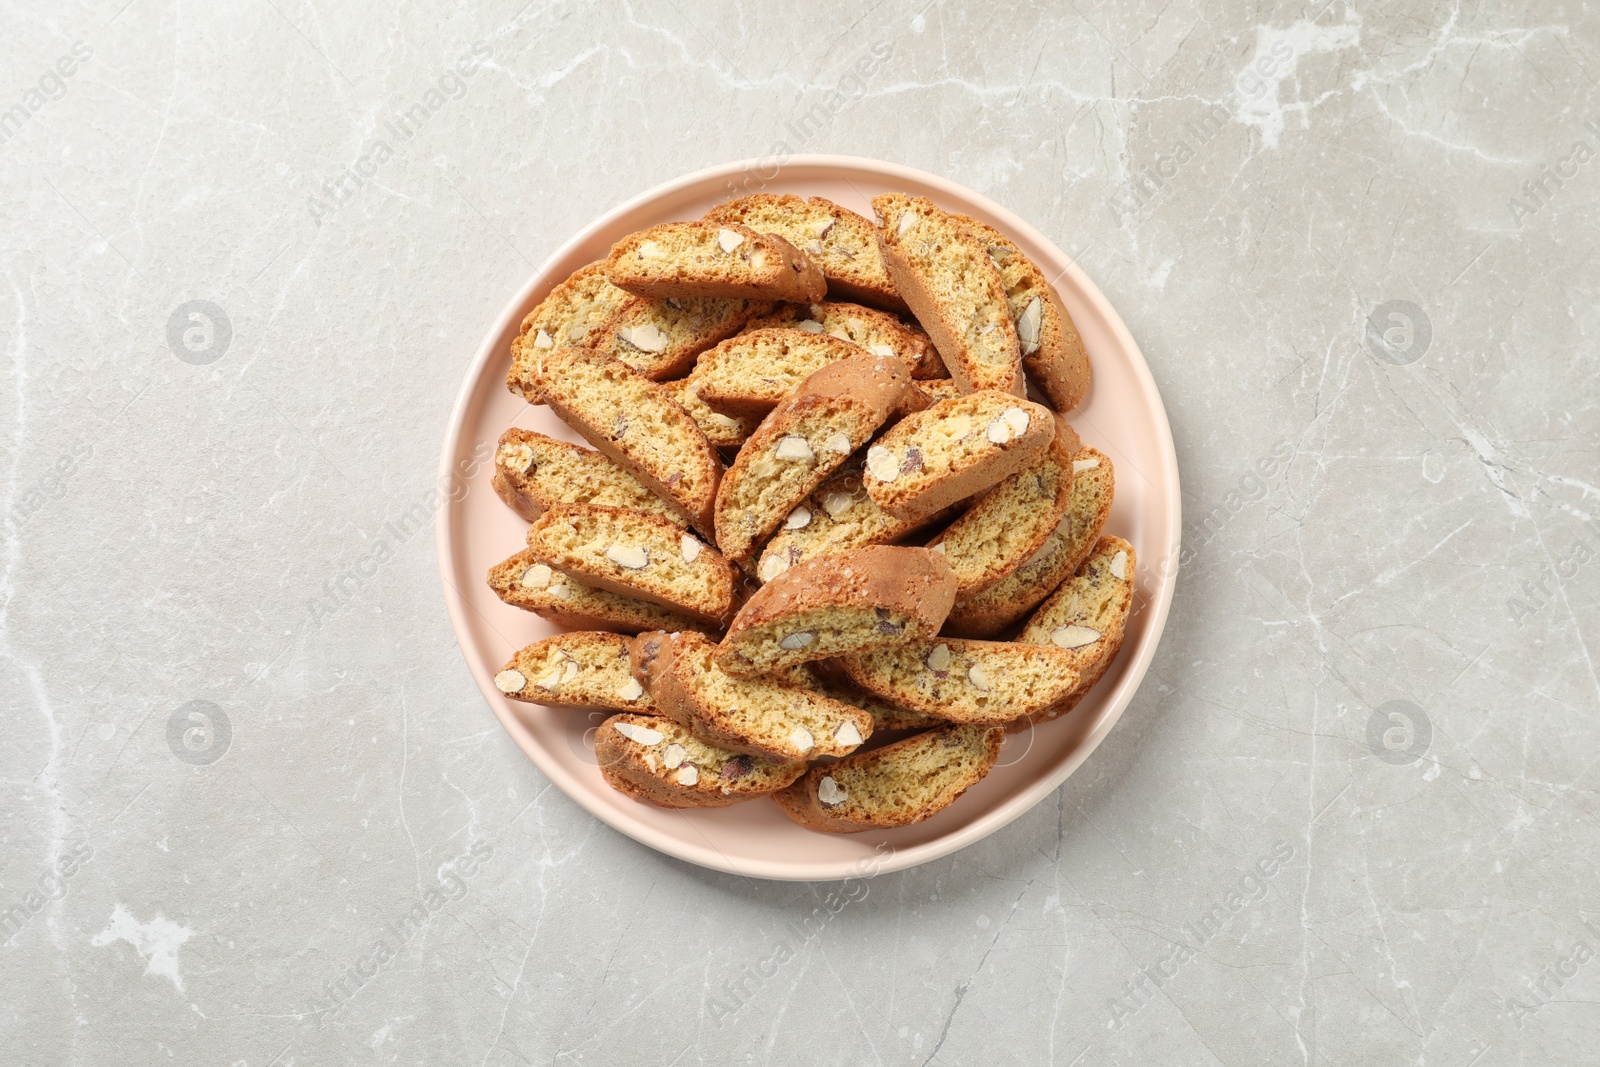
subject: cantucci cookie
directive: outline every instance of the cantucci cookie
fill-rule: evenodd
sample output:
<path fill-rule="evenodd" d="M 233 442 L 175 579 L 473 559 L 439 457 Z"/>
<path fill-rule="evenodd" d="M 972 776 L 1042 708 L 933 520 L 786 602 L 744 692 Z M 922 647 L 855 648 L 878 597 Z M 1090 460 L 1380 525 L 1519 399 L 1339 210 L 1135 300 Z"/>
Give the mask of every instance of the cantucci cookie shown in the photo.
<path fill-rule="evenodd" d="M 602 453 L 557 440 L 536 432 L 514 427 L 500 435 L 491 483 L 502 500 L 529 523 L 550 507 L 563 503 L 593 503 L 674 516 L 677 511 Z"/>
<path fill-rule="evenodd" d="M 1137 553 L 1127 541 L 1116 537 L 1102 537 L 1073 577 L 1052 595 L 1031 618 L 1017 641 L 1062 648 L 1072 655 L 1079 682 L 1069 694 L 1033 716 L 1035 721 L 1047 721 L 1069 712 L 1100 678 L 1120 650 L 1132 603 Z"/>
<path fill-rule="evenodd" d="M 589 442 L 676 509 L 685 522 L 709 533 L 718 482 L 722 471 L 721 459 L 689 414 L 665 390 L 617 360 L 586 348 L 558 349 L 542 357 L 543 369 L 536 382 L 537 397 Z"/>
<path fill-rule="evenodd" d="M 1074 475 L 1067 511 L 1042 547 L 1013 574 L 971 597 L 959 598 L 944 626 L 948 634 L 967 637 L 993 637 L 1033 609 L 1077 569 L 1092 550 L 1109 515 L 1114 496 L 1114 471 L 1110 459 L 1093 448 L 1082 448 L 1074 453 Z"/>
<path fill-rule="evenodd" d="M 788 785 L 805 772 L 807 764 L 801 760 L 774 760 L 732 752 L 696 739 L 688 730 L 668 719 L 644 715 L 620 714 L 607 719 L 595 732 L 595 752 L 603 778 L 612 787 L 638 801 L 668 808 L 718 808 L 772 793 Z"/>
<path fill-rule="evenodd" d="M 750 319 L 771 309 L 771 302 L 738 299 L 674 297 L 663 300 L 630 296 L 612 318 L 596 330 L 588 346 L 617 358 L 654 381 L 672 379 L 688 373 L 698 355 L 741 330 Z"/>
<path fill-rule="evenodd" d="M 849 833 L 906 826 L 925 820 L 948 807 L 995 766 L 1004 736 L 1002 728 L 970 725 L 952 725 L 930 730 L 869 752 L 850 756 L 831 764 L 812 768 L 789 787 L 774 794 L 775 803 L 794 821 L 811 830 L 832 833 Z"/>
<path fill-rule="evenodd" d="M 708 297 L 813 302 L 824 298 L 827 284 L 819 267 L 785 239 L 774 234 L 764 234 L 735 223 L 687 222 L 662 224 L 627 236 L 613 246 L 605 263 L 605 273 L 610 283 L 635 295 L 656 298 Z"/>
<path fill-rule="evenodd" d="M 755 569 L 758 580 L 766 582 L 807 559 L 872 544 L 889 544 L 902 540 L 939 518 L 941 514 L 913 520 L 898 519 L 879 508 L 866 493 L 860 460 L 852 459 L 827 479 L 806 500 L 792 510 L 775 534 L 767 541 Z"/>
<path fill-rule="evenodd" d="M 867 451 L 864 484 L 873 501 L 886 512 L 904 518 L 924 516 L 995 485 L 1012 474 L 1039 461 L 1056 434 L 1055 420 L 1049 409 L 998 390 L 984 390 L 940 402 L 923 411 L 905 417 Z"/>
<path fill-rule="evenodd" d="M 621 710 L 651 710 L 654 701 L 629 671 L 629 637 L 615 633 L 578 631 L 561 634 L 539 641 L 522 649 L 493 677 L 497 690 L 514 699 L 544 705 L 594 707 Z"/>
<path fill-rule="evenodd" d="M 1091 380 L 1090 362 L 1080 336 L 1058 293 L 1041 271 L 1015 244 L 993 227 L 966 216 L 957 214 L 954 218 L 984 244 L 1000 273 L 1018 338 L 1023 366 L 1060 413 L 1073 410 L 1086 394 Z"/>
<path fill-rule="evenodd" d="M 846 754 L 858 747 L 872 731 L 871 714 L 803 687 L 768 677 L 743 679 L 723 672 L 714 661 L 719 647 L 701 634 L 681 632 L 667 638 L 671 650 L 662 654 L 650 676 L 653 683 L 650 690 L 659 713 L 679 723 L 700 739 L 734 751 L 783 759 L 805 759 Z"/>
<path fill-rule="evenodd" d="M 735 570 L 718 552 L 666 518 L 636 511 L 591 505 L 567 504 L 550 509 L 527 531 L 527 547 L 533 558 L 586 584 L 716 623 L 732 615 L 735 604 Z"/>
<path fill-rule="evenodd" d="M 873 207 L 882 221 L 878 239 L 890 277 L 936 346 L 951 376 L 965 392 L 996 389 L 1023 396 L 1024 384 L 1018 339 L 1000 271 L 979 239 L 927 198 L 890 193 L 873 198 Z"/>
<path fill-rule="evenodd" d="M 830 364 L 868 354 L 859 346 L 832 336 L 785 328 L 767 328 L 735 336 L 702 355 L 689 379 L 704 403 L 728 415 L 762 418 L 813 374 Z"/>
<path fill-rule="evenodd" d="M 1013 643 L 941 638 L 901 643 L 841 658 L 840 665 L 855 684 L 897 705 L 954 722 L 1000 724 L 1046 709 L 1072 692 L 1078 681 L 1071 652 L 1058 648 Z"/>
<path fill-rule="evenodd" d="M 553 288 L 544 300 L 523 319 L 519 336 L 512 343 L 513 365 L 506 384 L 512 392 L 530 399 L 531 376 L 540 356 L 559 347 L 589 345 L 597 331 L 607 324 L 622 306 L 634 298 L 606 281 L 603 262 L 596 262 L 581 269 Z"/>
<path fill-rule="evenodd" d="M 1057 526 L 1069 506 L 1074 469 L 1072 455 L 1054 441 L 1039 462 L 1010 476 L 981 496 L 928 546 L 945 554 L 958 582 L 957 597 L 970 597 L 1013 574 L 1041 548 Z"/>
<path fill-rule="evenodd" d="M 778 234 L 806 253 L 822 270 L 830 293 L 844 299 L 861 301 L 899 311 L 907 309 L 886 273 L 876 241 L 875 227 L 869 220 L 819 196 L 808 199 L 786 194 L 754 194 L 718 206 L 706 214 L 706 221 L 741 224 L 759 232 Z"/>
<path fill-rule="evenodd" d="M 759 424 L 759 417 L 753 416 L 733 417 L 714 410 L 700 400 L 693 377 L 661 383 L 662 387 L 685 409 L 713 446 L 722 449 L 736 449 L 743 445 Z"/>
<path fill-rule="evenodd" d="M 721 643 L 716 662 L 726 672 L 741 676 L 761 674 L 789 666 L 937 634 L 955 598 L 955 577 L 942 554 L 929 549 L 871 546 L 812 560 L 788 570 L 755 593 L 737 613 Z"/>
<path fill-rule="evenodd" d="M 906 366 L 893 356 L 864 354 L 826 366 L 809 377 L 767 416 L 739 452 L 734 464 L 724 475 L 717 495 L 714 520 L 718 546 L 727 558 L 737 561 L 747 559 L 757 547 L 818 485 L 874 434 L 904 393 L 910 381 Z"/>
<path fill-rule="evenodd" d="M 827 335 L 850 342 L 876 354 L 897 356 L 910 367 L 913 378 L 941 378 L 947 375 L 932 343 L 924 332 L 889 313 L 843 302 L 823 302 L 811 305 L 784 304 L 769 314 L 751 319 L 744 332 L 770 328 L 789 328 Z"/>
<path fill-rule="evenodd" d="M 536 614 L 559 626 L 579 630 L 604 630 L 632 633 L 654 630 L 706 629 L 710 624 L 655 604 L 587 585 L 537 560 L 529 550 L 525 549 L 491 568 L 487 583 L 504 603 Z"/>

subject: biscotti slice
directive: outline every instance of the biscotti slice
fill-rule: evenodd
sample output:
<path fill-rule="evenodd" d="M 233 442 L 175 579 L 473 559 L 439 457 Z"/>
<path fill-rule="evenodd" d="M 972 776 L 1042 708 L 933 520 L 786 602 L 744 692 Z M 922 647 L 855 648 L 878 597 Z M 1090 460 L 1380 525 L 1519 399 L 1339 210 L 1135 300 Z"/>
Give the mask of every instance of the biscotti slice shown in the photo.
<path fill-rule="evenodd" d="M 945 625 L 945 633 L 966 637 L 993 637 L 1033 609 L 1074 573 L 1092 550 L 1109 515 L 1114 497 L 1114 470 L 1110 459 L 1093 448 L 1082 448 L 1074 453 L 1074 476 L 1067 511 L 1042 547 L 1013 574 L 971 597 L 958 599 Z"/>
<path fill-rule="evenodd" d="M 942 554 L 929 549 L 871 546 L 812 560 L 789 569 L 756 592 L 737 613 L 721 643 L 716 663 L 727 673 L 744 676 L 766 673 L 783 667 L 875 648 L 889 643 L 935 636 L 955 599 L 955 578 Z"/>
<path fill-rule="evenodd" d="M 1136 558 L 1132 545 L 1119 537 L 1102 537 L 1076 573 L 1049 598 L 1030 619 L 1017 641 L 1059 647 L 1072 655 L 1079 682 L 1070 693 L 1033 717 L 1035 721 L 1047 721 L 1070 711 L 1104 673 L 1120 649 L 1132 604 Z"/>
<path fill-rule="evenodd" d="M 537 397 L 589 442 L 675 508 L 685 522 L 709 534 L 722 464 L 715 450 L 689 414 L 665 390 L 617 360 L 586 348 L 558 349 L 543 357 L 543 370 L 536 382 Z"/>
<path fill-rule="evenodd" d="M 827 479 L 806 500 L 792 510 L 764 548 L 756 567 L 757 578 L 764 583 L 772 580 L 789 568 L 814 557 L 873 544 L 889 544 L 902 540 L 941 516 L 910 520 L 899 519 L 882 510 L 866 494 L 860 460 L 852 459 Z"/>
<path fill-rule="evenodd" d="M 822 270 L 831 295 L 845 299 L 857 300 L 898 311 L 906 310 L 883 264 L 876 240 L 875 228 L 869 220 L 819 196 L 807 199 L 792 195 L 754 194 L 718 206 L 705 215 L 707 221 L 741 224 L 760 232 L 778 234 L 806 253 Z"/>
<path fill-rule="evenodd" d="M 872 731 L 872 717 L 868 712 L 830 698 L 810 689 L 771 677 L 741 678 L 724 673 L 714 662 L 719 646 L 698 633 L 682 632 L 668 636 L 670 651 L 664 652 L 649 675 L 653 683 L 650 689 L 659 713 L 679 723 L 704 741 L 739 752 L 782 759 L 805 759 L 846 754 L 859 746 Z"/>
<path fill-rule="evenodd" d="M 881 221 L 879 242 L 891 279 L 935 344 L 950 374 L 965 393 L 992 388 L 1022 396 L 1024 387 L 1019 344 L 1001 274 L 982 243 L 953 217 L 925 198 L 890 192 L 874 198 L 872 204 Z"/>
<path fill-rule="evenodd" d="M 768 415 L 740 451 L 733 465 L 724 475 L 716 497 L 715 524 L 718 546 L 727 558 L 742 562 L 829 475 L 841 466 L 857 448 L 865 444 L 897 404 L 910 382 L 906 366 L 893 356 L 864 354 L 826 366 L 809 377 Z"/>
<path fill-rule="evenodd" d="M 735 572 L 732 566 L 714 549 L 666 518 L 641 512 L 591 505 L 567 504 L 550 509 L 527 530 L 527 548 L 535 559 L 580 581 L 628 597 L 648 601 L 713 623 L 730 617 L 735 606 Z"/>
<path fill-rule="evenodd" d="M 873 501 L 884 510 L 903 519 L 924 516 L 988 488 L 1040 460 L 1057 432 L 1050 409 L 997 390 L 984 390 L 940 402 L 923 411 L 907 416 L 881 437 L 867 452 L 864 484 Z"/>
<path fill-rule="evenodd" d="M 512 699 L 544 705 L 593 707 L 620 710 L 652 710 L 653 700 L 629 671 L 629 637 L 611 632 L 579 632 L 559 634 L 522 648 L 493 678 L 497 689 Z"/>
<path fill-rule="evenodd" d="M 508 390 L 531 401 L 531 386 L 540 356 L 560 347 L 589 345 L 595 335 L 633 296 L 609 284 L 605 276 L 603 262 L 596 262 L 581 269 L 555 287 L 539 305 L 523 319 L 519 336 L 512 343 L 513 364 L 507 378 Z"/>
<path fill-rule="evenodd" d="M 575 630 L 605 630 L 631 634 L 653 630 L 708 629 L 712 624 L 655 604 L 587 585 L 537 560 L 529 550 L 525 549 L 492 567 L 488 575 L 488 584 L 502 601 L 512 606 L 534 613 L 556 625 Z"/>
<path fill-rule="evenodd" d="M 766 315 L 751 319 L 744 332 L 770 328 L 791 328 L 834 337 L 857 345 L 876 354 L 898 356 L 910 367 L 913 378 L 941 378 L 947 375 L 932 343 L 923 331 L 904 322 L 894 315 L 851 303 L 827 301 L 811 305 L 785 304 Z"/>
<path fill-rule="evenodd" d="M 699 397 L 693 377 L 660 383 L 669 393 L 691 416 L 712 445 L 720 449 L 736 449 L 743 445 L 759 424 L 759 417 L 753 416 L 736 417 L 723 414 L 706 405 Z"/>
<path fill-rule="evenodd" d="M 830 364 L 867 354 L 861 347 L 835 337 L 786 328 L 766 328 L 732 337 L 701 356 L 690 379 L 701 399 L 709 406 L 728 415 L 762 418 L 813 374 Z"/>
<path fill-rule="evenodd" d="M 928 546 L 944 552 L 958 581 L 957 597 L 971 597 L 1015 572 L 1044 545 L 1069 507 L 1074 470 L 1073 456 L 1054 441 L 1039 462 L 1012 475 L 981 496 Z"/>
<path fill-rule="evenodd" d="M 931 730 L 869 752 L 850 756 L 829 765 L 812 768 L 791 786 L 773 795 L 776 803 L 791 819 L 809 829 L 830 833 L 849 833 L 906 826 L 925 820 L 948 807 L 996 765 L 1005 731 L 997 727 L 954 725 Z"/>
<path fill-rule="evenodd" d="M 646 377 L 658 381 L 676 378 L 688 373 L 698 355 L 741 330 L 755 315 L 767 313 L 772 302 L 728 298 L 678 297 L 663 299 L 629 296 L 612 318 L 595 331 L 588 346 L 621 360 Z"/>
<path fill-rule="evenodd" d="M 770 794 L 790 784 L 806 770 L 804 760 L 774 760 L 732 752 L 699 740 L 683 727 L 667 719 L 652 716 L 623 714 L 609 717 L 595 732 L 595 750 L 603 779 L 614 788 L 640 802 L 667 808 L 716 808 Z"/>
<path fill-rule="evenodd" d="M 614 245 L 605 263 L 606 276 L 612 284 L 639 296 L 663 299 L 678 297 L 710 297 L 813 302 L 823 298 L 827 284 L 819 267 L 784 238 L 774 234 L 764 234 L 735 223 L 701 222 L 666 223 L 629 235 Z"/>
<path fill-rule="evenodd" d="M 955 215 L 956 219 L 985 246 L 1000 273 L 1007 297 L 1010 315 L 1015 325 L 1024 369 L 1047 395 L 1056 411 L 1065 413 L 1076 407 L 1088 390 L 1092 374 L 1087 352 L 1072 320 L 1058 294 L 1041 271 L 1015 244 L 993 227 L 964 215 Z"/>
<path fill-rule="evenodd" d="M 954 722 L 1000 724 L 1041 711 L 1068 695 L 1077 685 L 1078 675 L 1071 665 L 1076 660 L 1069 651 L 1057 648 L 1013 643 L 940 638 L 900 643 L 841 658 L 839 663 L 855 684 L 897 705 Z"/>
<path fill-rule="evenodd" d="M 498 440 L 492 484 L 503 501 L 530 523 L 551 506 L 562 503 L 592 503 L 676 516 L 676 510 L 602 453 L 557 440 L 536 432 L 514 427 L 505 431 Z"/>

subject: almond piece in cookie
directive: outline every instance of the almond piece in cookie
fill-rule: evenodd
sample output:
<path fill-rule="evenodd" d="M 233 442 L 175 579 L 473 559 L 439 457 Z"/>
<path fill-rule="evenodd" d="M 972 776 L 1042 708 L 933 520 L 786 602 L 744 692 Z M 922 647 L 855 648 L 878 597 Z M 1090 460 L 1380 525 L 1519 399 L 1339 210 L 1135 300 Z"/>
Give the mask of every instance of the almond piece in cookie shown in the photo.
<path fill-rule="evenodd" d="M 855 684 L 896 705 L 954 722 L 1001 724 L 1044 710 L 1070 694 L 1079 681 L 1072 664 L 1077 660 L 1064 649 L 1015 643 L 936 638 L 900 643 L 841 658 L 840 665 Z"/>
<path fill-rule="evenodd" d="M 896 543 L 944 516 L 945 512 L 914 520 L 898 519 L 879 508 L 865 492 L 861 460 L 853 458 L 817 487 L 807 499 L 793 509 L 765 545 L 755 569 L 758 580 L 766 583 L 804 560 L 868 545 Z"/>
<path fill-rule="evenodd" d="M 807 254 L 823 272 L 830 294 L 841 299 L 856 300 L 897 311 L 907 310 L 884 267 L 876 240 L 875 228 L 869 220 L 819 196 L 807 199 L 792 195 L 755 194 L 724 203 L 708 212 L 704 219 L 711 222 L 741 224 L 759 232 L 777 234 Z"/>
<path fill-rule="evenodd" d="M 812 768 L 792 785 L 774 795 L 775 803 L 794 821 L 811 830 L 830 833 L 849 833 L 906 826 L 925 820 L 948 807 L 995 766 L 1005 732 L 998 727 L 952 725 L 930 730 L 869 752 L 852 755 L 831 764 Z"/>
<path fill-rule="evenodd" d="M 855 749 L 872 733 L 872 717 L 868 712 L 775 677 L 743 678 L 726 674 L 715 662 L 718 646 L 701 634 L 683 632 L 667 636 L 668 647 L 648 673 L 657 710 L 707 742 L 739 752 L 781 759 L 800 759 L 844 755 Z"/>
<path fill-rule="evenodd" d="M 1079 682 L 1069 694 L 1032 716 L 1035 722 L 1049 721 L 1069 712 L 1100 679 L 1120 649 L 1132 604 L 1136 559 L 1136 553 L 1130 543 L 1118 537 L 1102 537 L 1073 577 L 1061 586 L 1035 613 L 1017 640 L 1024 643 L 1048 644 L 1072 654 Z"/>
<path fill-rule="evenodd" d="M 711 408 L 732 416 L 763 418 L 813 374 L 832 363 L 871 354 L 859 346 L 835 337 L 787 328 L 768 328 L 737 335 L 703 354 L 689 380 L 702 400 Z"/>
<path fill-rule="evenodd" d="M 920 328 L 906 323 L 895 315 L 850 303 L 826 301 L 812 305 L 783 304 L 769 314 L 752 318 L 742 332 L 749 333 L 760 329 L 786 328 L 827 335 L 855 344 L 875 354 L 895 355 L 907 363 L 915 380 L 946 378 L 947 373 L 931 341 Z"/>
<path fill-rule="evenodd" d="M 1073 476 L 1073 457 L 1055 440 L 1039 462 L 1011 475 L 981 496 L 928 546 L 945 553 L 958 582 L 957 597 L 971 597 L 1015 572 L 1045 544 L 1069 506 Z"/>
<path fill-rule="evenodd" d="M 952 216 L 985 246 L 1001 275 L 1011 316 L 1016 328 L 1024 370 L 1039 386 L 1059 413 L 1070 412 L 1082 399 L 1090 386 L 1091 370 L 1087 352 L 1075 326 L 1060 297 L 1039 269 L 1018 247 L 996 229 L 965 215 Z"/>
<path fill-rule="evenodd" d="M 698 355 L 741 330 L 754 316 L 768 312 L 771 302 L 727 298 L 677 297 L 663 299 L 629 296 L 611 319 L 595 330 L 586 346 L 623 361 L 646 377 L 658 381 L 676 378 L 688 373 Z"/>
<path fill-rule="evenodd" d="M 511 699 L 544 705 L 594 707 L 621 710 L 651 710 L 654 701 L 629 672 L 629 638 L 621 634 L 577 631 L 560 634 L 531 644 L 519 651 L 493 678 L 497 689 Z"/>
<path fill-rule="evenodd" d="M 965 393 L 994 388 L 1022 397 L 1024 388 L 1020 348 L 1002 277 L 985 246 L 955 218 L 925 198 L 890 192 L 874 198 L 872 204 L 881 221 L 879 243 L 890 277 L 936 346 L 950 375 Z"/>
<path fill-rule="evenodd" d="M 1079 448 L 1073 455 L 1074 476 L 1067 511 L 1042 547 L 1014 573 L 973 596 L 958 599 L 945 625 L 945 633 L 966 637 L 994 637 L 1030 611 L 1073 574 L 1091 552 L 1110 513 L 1114 497 L 1114 471 L 1110 459 L 1093 448 Z"/>
<path fill-rule="evenodd" d="M 863 651 L 892 643 L 935 636 L 955 599 L 956 579 L 942 553 L 925 548 L 870 546 L 812 560 L 788 570 L 755 593 L 737 613 L 721 643 L 716 663 L 727 673 L 742 676 L 761 674 L 796 664 Z"/>
<path fill-rule="evenodd" d="M 700 399 L 693 377 L 660 383 L 669 393 L 690 415 L 714 447 L 735 450 L 742 446 L 754 431 L 760 420 L 757 416 L 736 417 L 725 415 L 711 408 Z"/>
<path fill-rule="evenodd" d="M 827 284 L 818 266 L 786 240 L 774 234 L 763 234 L 737 223 L 700 222 L 665 223 L 624 237 L 612 247 L 604 267 L 610 283 L 635 295 L 655 298 L 708 297 L 813 302 L 823 298 Z"/>
<path fill-rule="evenodd" d="M 507 386 L 510 391 L 533 402 L 532 375 L 540 357 L 558 348 L 590 345 L 596 333 L 633 297 L 606 281 L 603 262 L 597 262 L 582 268 L 556 286 L 523 320 L 519 337 L 512 342 L 513 363 L 507 378 Z"/>
<path fill-rule="evenodd" d="M 774 760 L 730 751 L 701 741 L 684 728 L 668 719 L 645 715 L 621 714 L 607 719 L 595 733 L 595 751 L 603 778 L 614 788 L 640 802 L 667 808 L 716 808 L 770 794 L 790 784 L 806 770 L 803 760 Z"/>
<path fill-rule="evenodd" d="M 602 453 L 548 437 L 536 432 L 514 427 L 505 431 L 498 440 L 492 484 L 503 501 L 530 523 L 551 506 L 562 503 L 591 503 L 647 511 L 673 517 L 677 511 Z"/>
<path fill-rule="evenodd" d="M 810 376 L 767 416 L 739 452 L 733 466 L 724 474 L 716 499 L 715 524 L 718 546 L 729 560 L 742 561 L 829 475 L 841 466 L 855 450 L 866 443 L 899 401 L 910 381 L 906 366 L 893 356 L 863 355 L 830 364 Z"/>
<path fill-rule="evenodd" d="M 494 566 L 488 574 L 488 584 L 502 601 L 512 606 L 534 613 L 556 625 L 575 630 L 604 630 L 630 634 L 653 630 L 707 629 L 712 624 L 655 604 L 587 585 L 537 560 L 529 550 L 525 549 Z"/>
<path fill-rule="evenodd" d="M 644 378 L 620 361 L 587 349 L 565 348 L 542 357 L 542 370 L 537 379 L 537 397 L 590 443 L 676 509 L 685 522 L 709 534 L 722 463 L 716 452 L 694 421 L 663 387 Z"/>
<path fill-rule="evenodd" d="M 995 485 L 1012 474 L 1039 461 L 1056 434 L 1054 415 L 1046 408 L 998 390 L 984 390 L 941 402 L 901 420 L 867 451 L 864 482 L 868 493 L 881 509 L 904 519 L 924 516 Z"/>
<path fill-rule="evenodd" d="M 534 559 L 581 582 L 631 598 L 651 602 L 706 621 L 719 622 L 731 616 L 735 606 L 735 570 L 717 551 L 669 520 L 655 515 L 595 505 L 565 504 L 548 510 L 527 532 L 527 549 Z"/>

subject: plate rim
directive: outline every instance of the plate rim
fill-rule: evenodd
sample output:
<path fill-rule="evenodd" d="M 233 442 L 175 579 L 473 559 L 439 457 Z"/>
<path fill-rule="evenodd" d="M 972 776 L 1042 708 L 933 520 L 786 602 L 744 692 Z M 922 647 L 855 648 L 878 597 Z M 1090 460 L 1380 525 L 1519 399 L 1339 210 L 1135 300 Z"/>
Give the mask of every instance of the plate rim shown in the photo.
<path fill-rule="evenodd" d="M 660 853 L 716 871 L 774 881 L 833 881 L 903 870 L 947 856 L 1004 828 L 1050 795 L 1090 757 L 1120 719 L 1145 678 L 1165 630 L 1178 577 L 1183 529 L 1180 472 L 1167 408 L 1142 351 L 1115 307 L 1071 255 L 1030 223 L 983 194 L 938 175 L 900 164 L 864 157 L 829 154 L 801 154 L 772 163 L 772 157 L 749 158 L 702 168 L 651 187 L 596 217 L 547 256 L 491 323 L 466 371 L 451 412 L 437 474 L 438 486 L 452 485 L 468 411 L 487 371 L 500 354 L 495 341 L 526 313 L 522 310 L 558 262 L 623 216 L 696 185 L 768 169 L 815 168 L 868 173 L 878 178 L 921 185 L 982 206 L 1006 232 L 1021 234 L 1060 253 L 1068 265 L 1052 284 L 1069 275 L 1130 357 L 1131 368 L 1142 393 L 1152 403 L 1173 530 L 1154 594 L 1145 606 L 1151 613 L 1149 637 L 1126 664 L 1097 724 L 1067 758 L 1047 776 L 1014 793 L 983 816 L 927 842 L 871 852 L 871 861 L 843 859 L 782 862 L 742 857 L 737 863 L 708 840 L 704 846 L 657 836 L 653 830 L 592 799 L 563 765 L 549 760 L 514 727 L 515 718 L 493 687 L 491 670 L 472 662 L 461 643 L 468 607 L 465 595 L 451 579 L 455 544 L 450 520 L 457 501 L 446 492 L 434 517 L 436 554 L 445 603 L 456 645 L 491 711 L 524 756 L 572 801 L 611 828 Z"/>

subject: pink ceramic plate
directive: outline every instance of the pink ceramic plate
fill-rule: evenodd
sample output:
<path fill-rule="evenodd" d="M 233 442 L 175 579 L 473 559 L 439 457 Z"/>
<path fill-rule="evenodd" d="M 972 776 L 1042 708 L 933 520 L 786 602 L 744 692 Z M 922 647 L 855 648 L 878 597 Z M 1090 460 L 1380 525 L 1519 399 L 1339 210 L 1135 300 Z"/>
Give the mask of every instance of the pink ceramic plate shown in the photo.
<path fill-rule="evenodd" d="M 682 177 L 622 205 L 590 225 L 554 254 L 508 305 L 479 347 L 453 412 L 441 465 L 447 501 L 437 516 L 437 539 L 445 597 L 457 638 L 478 685 L 500 722 L 544 774 L 595 817 L 648 846 L 702 866 L 751 877 L 798 880 L 836 879 L 910 867 L 956 851 L 1007 825 L 1057 788 L 1093 751 L 1128 705 L 1155 652 L 1173 593 L 1180 528 L 1179 470 L 1162 401 L 1141 353 L 1114 309 L 1069 257 L 1025 221 L 976 193 L 919 170 L 852 157 L 800 156 L 779 167 L 755 161 L 729 164 Z M 916 826 L 878 833 L 827 836 L 799 828 L 765 800 L 699 812 L 667 811 L 635 802 L 605 785 L 597 768 L 591 739 L 604 714 L 523 704 L 500 695 L 491 678 L 517 649 L 556 631 L 544 620 L 501 603 L 484 582 L 489 567 L 522 548 L 526 524 L 498 499 L 491 485 L 491 458 L 499 433 L 515 424 L 573 441 L 581 440 L 544 408 L 530 406 L 507 391 L 504 382 L 520 321 L 558 281 L 598 258 L 627 233 L 659 223 L 697 218 L 715 204 L 750 191 L 823 196 L 870 217 L 870 197 L 891 189 L 926 195 L 942 206 L 986 221 L 1011 237 L 1056 283 L 1091 355 L 1094 377 L 1091 394 L 1070 419 L 1084 441 L 1110 455 L 1116 466 L 1116 500 L 1106 531 L 1127 538 L 1138 550 L 1138 594 L 1120 655 L 1090 695 L 1065 719 L 1007 737 L 997 768 L 949 809 Z"/>

